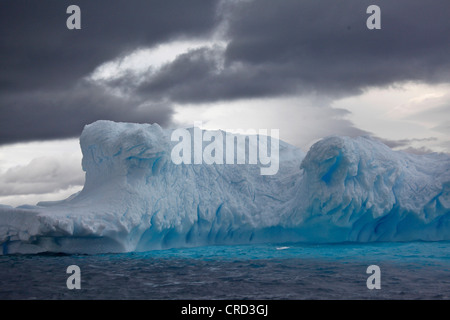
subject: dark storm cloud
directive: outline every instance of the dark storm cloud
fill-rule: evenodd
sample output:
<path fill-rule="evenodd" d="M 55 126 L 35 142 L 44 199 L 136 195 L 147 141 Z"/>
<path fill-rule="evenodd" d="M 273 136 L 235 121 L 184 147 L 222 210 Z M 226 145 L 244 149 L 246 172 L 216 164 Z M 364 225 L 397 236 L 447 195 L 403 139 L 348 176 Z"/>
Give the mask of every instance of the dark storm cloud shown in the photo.
<path fill-rule="evenodd" d="M 88 124 L 100 119 L 137 123 L 154 122 L 164 125 L 168 123 L 172 113 L 171 107 L 162 103 L 145 104 L 141 99 L 117 96 L 106 91 L 101 87 L 82 81 L 66 90 L 54 90 L 50 89 L 29 91 L 18 94 L 5 94 L 0 97 L 0 103 L 9 107 L 2 109 L 0 123 L 0 144 L 5 143 L 32 140 L 65 138 L 80 134 L 85 124 Z"/>
<path fill-rule="evenodd" d="M 333 98 L 361 93 L 362 89 L 372 86 L 385 86 L 397 82 L 412 80 L 433 83 L 450 81 L 450 21 L 448 17 L 450 2 L 446 0 L 347 0 L 343 1 L 327 0 L 304 1 L 294 0 L 223 1 L 218 7 L 218 2 L 209 0 L 171 1 L 124 0 L 118 1 L 19 1 L 5 0 L 0 2 L 0 143 L 37 139 L 44 139 L 79 135 L 83 125 L 98 119 L 169 123 L 172 114 L 171 103 L 190 103 L 224 101 L 243 98 L 275 97 L 303 93 L 313 93 Z M 204 48 L 193 50 L 179 56 L 172 62 L 136 81 L 132 73 L 110 82 L 104 90 L 81 80 L 101 64 L 140 47 L 147 47 L 179 37 L 208 37 L 218 25 L 227 26 L 225 37 L 230 43 L 224 48 Z M 68 5 L 76 3 L 82 9 L 82 30 L 68 31 L 65 25 L 68 16 L 65 12 Z M 381 30 L 368 30 L 366 26 L 366 8 L 373 3 L 381 7 Z M 129 93 L 133 98 L 118 97 L 108 92 L 108 87 Z"/>
<path fill-rule="evenodd" d="M 138 47 L 152 46 L 160 42 L 181 37 L 185 38 L 204 36 L 213 30 L 215 23 L 216 1 L 204 0 L 190 0 L 188 6 L 185 1 L 145 0 L 117 0 L 113 1 L 99 0 L 92 1 L 84 0 L 71 1 L 57 0 L 34 1 L 14 0 L 1 0 L 0 8 L 0 143 L 77 136 L 85 124 L 100 119 L 108 119 L 120 121 L 157 122 L 163 124 L 168 122 L 172 111 L 169 106 L 155 103 L 146 108 L 139 108 L 143 101 L 137 97 L 133 99 L 119 98 L 98 87 L 93 86 L 89 87 L 82 79 L 103 63 Z M 66 8 L 73 3 L 81 8 L 81 30 L 68 30 L 66 26 Z"/>
<path fill-rule="evenodd" d="M 171 63 L 164 66 L 155 74 L 150 75 L 136 90 L 139 94 L 156 99 L 167 99 L 177 102 L 197 103 L 244 98 L 259 98 L 275 96 L 293 92 L 299 85 L 298 79 L 289 74 L 290 70 L 281 65 L 272 66 L 268 63 L 260 66 L 244 65 L 237 66 L 229 65 L 222 68 L 222 59 L 220 49 L 203 48 L 194 50 L 179 56 Z"/>
<path fill-rule="evenodd" d="M 300 84 L 320 91 L 327 90 L 340 92 L 358 90 L 366 86 L 385 85 L 396 81 L 411 80 L 433 81 L 450 80 L 450 43 L 449 39 L 450 23 L 448 16 L 450 9 L 450 2 L 445 0 L 437 1 L 410 0 L 392 1 L 365 1 L 357 0 L 335 1 L 324 0 L 312 1 L 300 1 L 290 0 L 279 2 L 263 0 L 244 4 L 232 18 L 229 32 L 232 40 L 226 51 L 226 59 L 227 63 L 238 62 L 254 66 L 267 66 L 265 72 L 274 74 L 281 81 L 286 74 L 290 78 L 296 78 Z M 366 26 L 366 8 L 372 4 L 377 4 L 381 9 L 381 30 L 368 30 Z M 251 12 L 258 12 L 258 17 L 252 16 Z"/>
<path fill-rule="evenodd" d="M 1 0 L 0 5 L 0 67 L 2 71 L 0 75 L 0 91 L 10 90 L 33 89 L 39 87 L 64 87 L 89 73 L 100 64 L 117 56 L 125 51 L 134 49 L 138 46 L 150 46 L 177 36 L 197 36 L 210 32 L 215 22 L 215 2 L 207 0 L 191 0 L 188 5 L 183 5 L 184 1 L 144 0 L 97 0 L 93 1 L 85 0 L 70 1 L 58 0 L 31 1 L 15 0 Z M 67 30 L 66 19 L 70 16 L 65 12 L 68 6 L 75 3 L 81 8 L 81 30 Z"/>
<path fill-rule="evenodd" d="M 383 86 L 402 81 L 446 82 L 450 81 L 450 20 L 448 16 L 450 5 L 448 0 L 426 1 L 422 0 L 378 1 L 351 0 L 339 1 L 325 0 L 309 1 L 287 0 L 282 1 L 261 0 L 234 2 L 223 7 L 228 11 L 228 29 L 227 36 L 230 41 L 223 54 L 223 69 L 218 73 L 217 50 L 196 50 L 180 57 L 155 75 L 150 75 L 139 91 L 158 96 L 164 96 L 179 102 L 199 102 L 311 92 L 316 92 L 334 97 L 360 93 L 363 88 L 374 86 Z M 381 7 L 381 30 L 369 30 L 366 26 L 367 15 L 366 10 L 372 3 Z"/>

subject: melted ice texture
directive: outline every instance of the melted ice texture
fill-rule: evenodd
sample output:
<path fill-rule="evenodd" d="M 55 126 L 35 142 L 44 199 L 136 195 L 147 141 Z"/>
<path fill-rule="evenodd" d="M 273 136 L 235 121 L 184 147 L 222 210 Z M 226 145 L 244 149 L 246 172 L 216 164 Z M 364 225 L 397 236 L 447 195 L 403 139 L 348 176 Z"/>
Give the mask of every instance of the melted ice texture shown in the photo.
<path fill-rule="evenodd" d="M 392 150 L 380 142 L 369 137 L 327 137 L 314 144 L 306 155 L 296 147 L 280 141 L 280 161 L 278 174 L 270 176 L 260 175 L 260 165 L 224 164 L 175 165 L 169 156 L 175 143 L 171 141 L 171 130 L 162 129 L 159 125 L 121 123 L 98 121 L 85 127 L 80 139 L 83 156 L 82 166 L 87 175 L 83 190 L 65 200 L 17 207 L 0 206 L 0 254 L 54 252 L 93 254 L 97 253 L 143 251 L 168 248 L 223 244 L 307 242 L 317 243 L 392 241 L 431 241 L 450 240 L 450 156 L 445 154 L 414 155 Z"/>

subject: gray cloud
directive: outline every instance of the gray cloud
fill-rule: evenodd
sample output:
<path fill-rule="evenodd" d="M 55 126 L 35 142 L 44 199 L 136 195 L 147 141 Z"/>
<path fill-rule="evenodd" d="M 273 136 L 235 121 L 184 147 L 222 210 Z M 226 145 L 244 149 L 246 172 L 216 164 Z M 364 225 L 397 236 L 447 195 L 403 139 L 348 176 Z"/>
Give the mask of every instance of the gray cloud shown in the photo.
<path fill-rule="evenodd" d="M 73 186 L 82 186 L 84 183 L 84 174 L 80 169 L 80 160 L 76 157 L 43 157 L 33 159 L 29 164 L 22 166 L 17 166 L 10 169 L 0 175 L 0 197 L 16 195 L 23 195 L 31 193 L 36 194 L 43 194 L 55 192 L 69 188 Z"/>
<path fill-rule="evenodd" d="M 225 7 L 230 11 L 227 36 L 231 41 L 223 53 L 209 49 L 195 50 L 181 56 L 155 74 L 150 74 L 138 91 L 158 98 L 167 97 L 176 102 L 200 102 L 315 92 L 333 97 L 362 93 L 362 89 L 372 86 L 384 86 L 403 81 L 450 82 L 450 43 L 448 39 L 450 23 L 446 12 L 450 12 L 450 4 L 447 0 L 427 2 L 421 0 L 395 1 L 370 1 L 350 0 L 337 2 L 328 0 L 310 1 L 280 1 L 262 0 L 258 1 L 241 1 Z M 382 30 L 369 31 L 366 26 L 366 7 L 375 3 L 382 7 Z M 217 59 L 218 54 L 223 54 L 222 59 Z M 223 68 L 218 67 L 224 60 Z"/>
<path fill-rule="evenodd" d="M 72 87 L 65 90 L 59 89 L 36 90 L 24 92 L 20 94 L 8 94 L 0 95 L 0 104 L 8 107 L 2 108 L 0 120 L 0 143 L 46 139 L 55 139 L 75 136 L 80 134 L 85 124 L 101 119 L 142 123 L 143 122 L 156 122 L 162 125 L 167 124 L 173 111 L 170 106 L 162 103 L 148 103 L 144 105 L 144 101 L 138 97 L 117 97 L 101 87 L 82 81 Z"/>
<path fill-rule="evenodd" d="M 0 91 L 12 91 L 48 87 L 65 88 L 92 71 L 98 65 L 138 46 L 150 46 L 165 40 L 178 37 L 200 36 L 209 33 L 215 25 L 215 13 L 216 1 L 200 0 L 191 0 L 188 5 L 182 5 L 183 1 L 145 0 L 117 0 L 113 1 L 103 0 L 79 0 L 75 3 L 81 8 L 82 30 L 71 31 L 66 28 L 66 8 L 74 2 L 65 0 L 26 1 L 22 0 L 3 0 L 0 4 L 0 74 Z"/>
<path fill-rule="evenodd" d="M 408 147 L 404 149 L 399 150 L 408 153 L 414 154 L 421 155 L 432 153 L 433 153 L 433 150 L 430 149 L 425 147 L 413 148 L 415 147 Z"/>
<path fill-rule="evenodd" d="M 427 2 L 420 0 L 356 0 L 336 1 L 332 0 L 300 1 L 295 0 L 223 1 L 219 7 L 217 1 L 167 1 L 93 1 L 81 0 L 76 3 L 82 8 L 82 30 L 68 31 L 65 27 L 67 1 L 26 2 L 6 0 L 0 3 L 0 143 L 27 140 L 74 136 L 79 134 L 84 124 L 100 119 L 121 121 L 170 123 L 173 104 L 197 103 L 314 93 L 334 98 L 361 93 L 363 89 L 373 86 L 386 86 L 396 82 L 412 80 L 433 83 L 450 82 L 449 0 L 437 0 Z M 193 50 L 177 57 L 174 61 L 145 76 L 142 82 L 135 82 L 132 73 L 106 84 L 111 88 L 118 88 L 129 93 L 129 97 L 117 97 L 106 90 L 88 86 L 81 79 L 89 74 L 99 65 L 140 47 L 148 47 L 180 37 L 189 38 L 207 37 L 226 20 L 225 38 L 230 41 L 226 49 L 208 48 Z M 382 29 L 370 31 L 366 27 L 366 8 L 373 3 L 382 8 Z"/>
<path fill-rule="evenodd" d="M 433 148 L 429 148 L 430 144 L 433 147 L 437 146 L 446 149 L 444 150 L 449 150 L 449 143 L 445 141 L 441 141 L 435 137 L 423 138 L 402 139 L 396 140 L 387 139 L 374 136 L 374 138 L 378 139 L 383 143 L 391 148 L 396 150 L 419 155 L 427 154 L 435 152 Z M 417 144 L 422 146 L 414 146 Z"/>
<path fill-rule="evenodd" d="M 236 61 L 252 65 L 267 65 L 269 71 L 276 71 L 279 66 L 289 67 L 292 76 L 320 90 L 346 90 L 350 91 L 374 85 L 385 85 L 395 81 L 412 80 L 435 81 L 450 80 L 448 69 L 450 65 L 450 45 L 447 34 L 450 24 L 447 13 L 450 9 L 450 3 L 446 0 L 427 2 L 421 0 L 395 1 L 363 1 L 359 0 L 335 1 L 322 0 L 316 1 L 289 1 L 275 2 L 268 0 L 253 2 L 247 2 L 241 5 L 232 19 L 229 32 L 232 40 L 226 51 L 226 58 L 229 64 Z M 378 4 L 382 11 L 382 29 L 371 31 L 366 28 L 366 8 L 371 4 Z"/>
<path fill-rule="evenodd" d="M 406 139 L 394 140 L 377 137 L 374 137 L 379 140 L 391 148 L 407 147 L 411 144 L 415 142 L 430 142 L 437 141 L 437 138 L 433 137 L 427 138 L 420 138 Z"/>
<path fill-rule="evenodd" d="M 124 0 L 109 1 L 105 0 L 79 0 L 75 2 L 81 9 L 81 30 L 67 30 L 66 25 L 66 8 L 74 2 L 63 0 L 29 1 L 20 0 L 2 0 L 0 7 L 0 143 L 78 136 L 85 124 L 100 119 L 109 119 L 118 121 L 157 122 L 164 124 L 170 121 L 172 110 L 169 104 L 157 103 L 147 103 L 145 108 L 140 107 L 145 102 L 139 97 L 128 98 L 115 96 L 99 87 L 89 86 L 81 80 L 102 63 L 142 46 L 151 46 L 170 39 L 203 37 L 213 31 L 216 21 L 215 16 L 217 1 L 201 0 L 191 0 L 187 6 L 185 1 L 141 0 L 128 1 Z"/>
<path fill-rule="evenodd" d="M 282 129 L 285 134 L 290 135 L 292 143 L 300 146 L 303 150 L 307 151 L 311 145 L 324 137 L 333 135 L 355 137 L 365 135 L 370 135 L 371 133 L 356 127 L 350 120 L 346 119 L 346 117 L 349 113 L 349 111 L 342 109 L 336 109 L 326 105 L 321 106 L 323 107 L 303 107 L 297 111 L 294 110 L 290 113 L 283 116 L 289 120 L 295 119 L 295 124 Z"/>
<path fill-rule="evenodd" d="M 361 93 L 366 88 L 373 86 L 389 86 L 396 82 L 409 81 L 436 83 L 450 81 L 450 43 L 448 39 L 450 24 L 446 12 L 450 12 L 450 3 L 446 1 L 394 1 L 277 1 L 264 0 L 239 2 L 230 6 L 228 37 L 231 41 L 223 52 L 207 49 L 192 51 L 180 57 L 157 73 L 149 76 L 139 89 L 155 97 L 170 99 L 179 103 L 193 103 L 234 99 L 316 93 L 318 95 L 334 98 Z M 327 108 L 321 112 L 323 125 L 304 132 L 296 141 L 313 141 L 330 134 L 355 136 L 370 133 L 355 127 L 352 123 L 334 110 Z M 432 110 L 427 106 L 410 118 L 442 122 L 434 129 L 443 132 L 448 129 L 448 103 Z M 428 147 L 416 145 L 436 142 L 436 138 L 423 139 L 383 140 L 388 145 L 412 153 L 422 154 L 432 152 Z M 378 4 L 382 10 L 382 30 L 370 31 L 366 28 L 366 8 L 371 4 Z M 300 119 L 303 112 L 291 113 L 292 119 Z"/>
<path fill-rule="evenodd" d="M 433 108 L 429 108 L 424 111 L 419 112 L 406 118 L 406 119 L 413 120 L 427 121 L 438 124 L 432 130 L 446 134 L 450 134 L 450 93 L 445 97 L 448 100 L 439 105 Z"/>

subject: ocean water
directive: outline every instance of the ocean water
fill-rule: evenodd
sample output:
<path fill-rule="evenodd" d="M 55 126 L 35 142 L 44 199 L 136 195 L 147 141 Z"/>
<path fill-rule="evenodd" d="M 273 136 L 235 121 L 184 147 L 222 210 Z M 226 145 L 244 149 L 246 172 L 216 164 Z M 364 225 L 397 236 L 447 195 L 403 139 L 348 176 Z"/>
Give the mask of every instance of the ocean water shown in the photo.
<path fill-rule="evenodd" d="M 228 299 L 238 300 L 247 299 L 289 300 L 295 299 L 450 299 L 450 242 L 408 242 L 410 243 L 332 244 L 313 245 L 292 243 L 258 245 L 216 246 L 164 250 L 138 253 L 87 255 L 12 255 L 0 256 L 0 299 L 37 299 L 41 300 L 54 299 L 197 299 L 207 300 Z M 68 265 L 80 266 L 81 289 L 68 290 L 66 283 L 69 276 L 66 272 Z M 366 272 L 369 265 L 379 265 L 381 289 L 368 289 L 366 283 L 370 275 Z"/>

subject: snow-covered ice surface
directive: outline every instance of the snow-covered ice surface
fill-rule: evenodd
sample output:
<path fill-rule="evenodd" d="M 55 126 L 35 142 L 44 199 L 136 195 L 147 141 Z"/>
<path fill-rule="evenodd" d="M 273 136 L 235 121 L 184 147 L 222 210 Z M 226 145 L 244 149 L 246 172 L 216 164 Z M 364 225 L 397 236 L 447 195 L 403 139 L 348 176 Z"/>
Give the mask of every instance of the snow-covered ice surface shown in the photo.
<path fill-rule="evenodd" d="M 277 242 L 309 242 L 316 243 L 426 240 L 431 241 L 450 240 L 450 156 L 443 154 L 415 155 L 394 151 L 378 141 L 370 138 L 328 137 L 314 144 L 306 155 L 295 147 L 281 141 L 279 147 L 280 156 L 279 171 L 274 175 L 261 175 L 259 165 L 173 164 L 170 157 L 171 151 L 176 142 L 171 141 L 171 130 L 163 130 L 160 126 L 99 121 L 85 127 L 80 139 L 83 155 L 82 166 L 87 175 L 83 190 L 63 201 L 42 203 L 17 207 L 0 206 L 0 254 L 49 252 L 88 253 L 126 252 L 191 246 Z"/>

